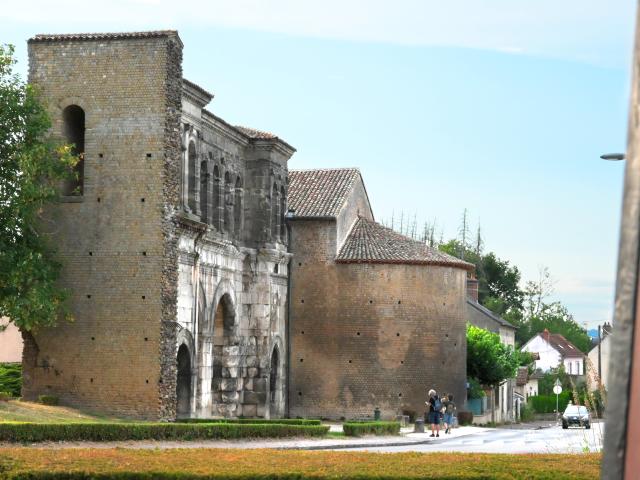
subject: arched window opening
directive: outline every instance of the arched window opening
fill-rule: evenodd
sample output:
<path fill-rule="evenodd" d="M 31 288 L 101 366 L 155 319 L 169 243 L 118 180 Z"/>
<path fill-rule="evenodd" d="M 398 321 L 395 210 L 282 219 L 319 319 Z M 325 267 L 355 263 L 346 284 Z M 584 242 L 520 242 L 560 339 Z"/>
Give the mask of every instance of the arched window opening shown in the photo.
<path fill-rule="evenodd" d="M 231 177 L 230 173 L 227 171 L 225 174 L 224 197 L 224 210 L 223 214 L 224 220 L 224 231 L 230 233 L 232 232 L 233 210 L 233 201 Z"/>
<path fill-rule="evenodd" d="M 191 140 L 188 147 L 188 169 L 187 173 L 188 177 L 187 188 L 188 186 L 188 207 L 191 212 L 196 213 L 196 163 L 197 157 L 195 143 Z"/>
<path fill-rule="evenodd" d="M 278 188 L 275 183 L 272 190 L 271 205 L 271 226 L 272 238 L 274 242 L 278 240 L 279 230 L 279 201 Z"/>
<path fill-rule="evenodd" d="M 221 184 L 220 171 L 218 165 L 215 165 L 213 168 L 212 180 L 211 211 L 211 218 L 210 222 L 216 229 L 220 230 L 220 219 L 221 217 L 220 212 L 221 200 L 220 202 L 221 188 Z"/>
<path fill-rule="evenodd" d="M 278 347 L 276 346 L 273 350 L 271 358 L 270 379 L 270 400 L 273 404 L 276 400 L 276 393 L 279 387 L 278 383 L 279 381 L 279 371 L 278 373 L 279 365 L 279 356 Z"/>
<path fill-rule="evenodd" d="M 177 359 L 177 375 L 176 392 L 177 406 L 176 410 L 178 417 L 184 417 L 189 416 L 190 412 L 191 394 L 191 360 L 188 348 L 184 343 L 178 348 Z"/>
<path fill-rule="evenodd" d="M 234 194 L 234 226 L 235 234 L 236 238 L 240 239 L 242 234 L 243 200 L 242 181 L 239 175 L 236 180 Z"/>
<path fill-rule="evenodd" d="M 280 208 L 279 212 L 280 228 L 280 238 L 283 243 L 287 242 L 286 222 L 285 218 L 286 206 L 286 200 L 285 189 L 283 185 L 280 190 Z"/>
<path fill-rule="evenodd" d="M 200 217 L 203 222 L 208 222 L 208 214 L 209 210 L 208 207 L 209 197 L 208 193 L 209 177 L 207 166 L 207 161 L 202 161 L 200 167 Z"/>
<path fill-rule="evenodd" d="M 67 179 L 63 185 L 63 195 L 83 195 L 84 191 L 84 160 L 85 138 L 85 114 L 83 109 L 76 105 L 70 105 L 63 110 L 63 133 L 67 142 L 73 144 L 73 153 L 79 157 L 79 162 L 73 167 L 73 178 Z"/>

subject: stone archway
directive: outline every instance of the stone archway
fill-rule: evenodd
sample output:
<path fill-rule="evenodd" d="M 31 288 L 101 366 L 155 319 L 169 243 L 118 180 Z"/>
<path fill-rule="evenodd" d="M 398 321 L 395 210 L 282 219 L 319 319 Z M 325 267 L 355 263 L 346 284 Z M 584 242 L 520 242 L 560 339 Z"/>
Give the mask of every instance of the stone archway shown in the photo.
<path fill-rule="evenodd" d="M 239 346 L 235 345 L 233 341 L 236 323 L 234 304 L 230 293 L 224 293 L 217 303 L 213 320 L 212 345 L 213 354 L 212 381 L 213 415 L 236 416 L 239 402 L 240 379 L 241 375 Z"/>
<path fill-rule="evenodd" d="M 270 380 L 269 384 L 270 388 L 270 392 L 269 399 L 272 406 L 276 403 L 277 399 L 277 394 L 279 390 L 280 379 L 281 375 L 279 373 L 279 351 L 277 345 L 273 349 L 271 356 L 270 369 Z"/>
<path fill-rule="evenodd" d="M 176 394 L 176 399 L 177 403 L 176 408 L 176 413 L 178 418 L 182 418 L 189 417 L 191 412 L 191 355 L 186 344 L 182 343 L 179 348 L 177 355 L 177 371 Z"/>

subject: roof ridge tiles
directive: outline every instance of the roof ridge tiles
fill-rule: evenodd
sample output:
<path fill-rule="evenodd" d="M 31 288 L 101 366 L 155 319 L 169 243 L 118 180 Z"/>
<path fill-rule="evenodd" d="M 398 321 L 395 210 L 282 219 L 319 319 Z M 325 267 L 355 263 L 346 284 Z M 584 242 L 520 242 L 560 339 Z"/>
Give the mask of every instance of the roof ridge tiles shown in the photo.
<path fill-rule="evenodd" d="M 27 42 L 41 42 L 52 41 L 75 40 L 94 40 L 113 39 L 136 38 L 148 38 L 166 36 L 178 36 L 177 30 L 152 30 L 150 31 L 118 32 L 78 33 L 50 34 L 37 34 L 30 38 Z"/>

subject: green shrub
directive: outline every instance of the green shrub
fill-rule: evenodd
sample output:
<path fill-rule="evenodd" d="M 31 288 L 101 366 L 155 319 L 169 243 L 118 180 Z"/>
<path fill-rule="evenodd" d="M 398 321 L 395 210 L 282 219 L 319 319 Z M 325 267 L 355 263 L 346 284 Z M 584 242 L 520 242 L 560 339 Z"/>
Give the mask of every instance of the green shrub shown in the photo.
<path fill-rule="evenodd" d="M 350 436 L 375 435 L 398 435 L 400 432 L 400 424 L 396 422 L 375 421 L 351 422 L 352 421 L 343 423 L 343 431 L 345 435 Z"/>
<path fill-rule="evenodd" d="M 0 363 L 0 391 L 6 392 L 10 393 L 12 397 L 20 397 L 21 393 L 22 379 L 22 367 L 20 363 Z"/>
<path fill-rule="evenodd" d="M 524 422 L 532 421 L 534 418 L 534 410 L 532 406 L 528 404 L 523 404 L 521 405 L 520 416 L 520 420 Z"/>
<path fill-rule="evenodd" d="M 535 412 L 540 414 L 547 413 L 554 413 L 556 409 L 556 395 L 540 395 L 529 397 L 529 404 Z M 563 391 L 558 397 L 559 412 L 563 412 L 566 408 L 567 404 L 571 400 L 569 391 Z"/>
<path fill-rule="evenodd" d="M 54 395 L 39 395 L 38 397 L 38 401 L 42 404 L 47 405 L 51 405 L 53 406 L 58 405 L 59 401 L 58 397 Z"/>
<path fill-rule="evenodd" d="M 236 424 L 268 424 L 291 425 L 321 425 L 321 421 L 314 419 L 252 419 L 248 418 L 230 419 L 209 419 L 193 418 L 191 419 L 182 419 L 176 420 L 176 423 L 180 423 L 219 424 L 223 423 Z"/>
<path fill-rule="evenodd" d="M 62 441 L 113 441 L 136 440 L 180 440 L 213 439 L 264 438 L 276 438 L 302 436 L 313 437 L 326 436 L 330 427 L 318 425 L 245 424 L 221 423 L 216 424 L 156 423 L 29 423 L 0 423 L 0 441 L 19 442 Z"/>
<path fill-rule="evenodd" d="M 13 398 L 12 394 L 8 392 L 2 391 L 0 391 L 0 401 L 7 401 Z"/>

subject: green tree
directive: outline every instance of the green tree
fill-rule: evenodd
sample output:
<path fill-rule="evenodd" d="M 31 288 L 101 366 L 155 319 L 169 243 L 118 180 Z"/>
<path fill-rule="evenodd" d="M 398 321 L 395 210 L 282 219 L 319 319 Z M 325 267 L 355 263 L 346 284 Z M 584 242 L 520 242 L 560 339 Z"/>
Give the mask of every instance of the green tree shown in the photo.
<path fill-rule="evenodd" d="M 469 324 L 467 324 L 467 375 L 477 380 L 482 384 L 488 386 L 497 386 L 501 381 L 515 376 L 517 368 L 520 364 L 520 355 L 511 347 L 501 343 L 499 335 Z"/>
<path fill-rule="evenodd" d="M 30 330 L 38 326 L 52 325 L 61 317 L 69 317 L 65 304 L 66 292 L 56 285 L 60 267 L 47 247 L 45 238 L 36 231 L 44 205 L 55 200 L 58 195 L 58 186 L 63 178 L 67 177 L 78 160 L 73 154 L 73 146 L 59 144 L 50 139 L 48 134 L 51 124 L 44 108 L 39 102 L 34 88 L 22 82 L 18 75 L 12 71 L 15 63 L 13 46 L 0 46 L 0 316 L 6 316 L 20 328 Z"/>

